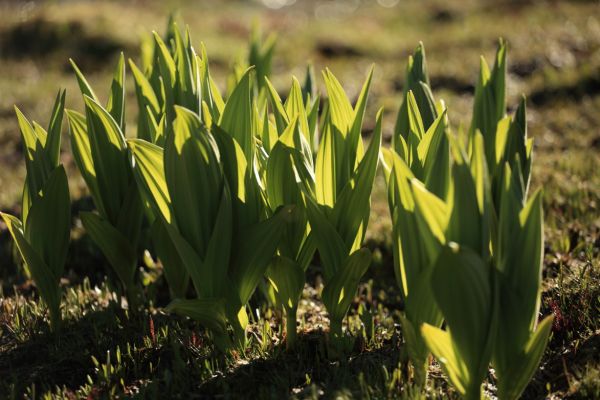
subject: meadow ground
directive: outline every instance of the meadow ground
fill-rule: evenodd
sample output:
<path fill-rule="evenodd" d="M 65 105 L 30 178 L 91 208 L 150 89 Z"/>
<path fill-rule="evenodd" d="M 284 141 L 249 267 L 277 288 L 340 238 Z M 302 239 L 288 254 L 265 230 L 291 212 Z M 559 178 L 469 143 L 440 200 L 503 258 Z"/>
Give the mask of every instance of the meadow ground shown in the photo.
<path fill-rule="evenodd" d="M 354 98 L 371 63 L 376 66 L 365 132 L 368 136 L 378 105 L 385 106 L 385 130 L 389 138 L 400 102 L 407 57 L 420 40 L 425 43 L 433 92 L 448 103 L 452 126 L 468 125 L 479 54 L 491 60 L 499 36 L 508 40 L 508 103 L 514 108 L 522 92 L 528 98 L 529 134 L 536 138 L 532 188 L 544 187 L 545 245 L 542 315 L 555 314 L 552 337 L 541 365 L 523 398 L 600 398 L 600 3 L 596 1 L 386 1 L 300 1 L 276 11 L 253 1 L 199 1 L 181 2 L 133 1 L 0 2 L 0 210 L 17 212 L 25 172 L 20 138 L 13 109 L 14 104 L 35 120 L 45 122 L 58 87 L 67 88 L 67 107 L 81 109 L 83 104 L 67 59 L 74 57 L 102 99 L 118 52 L 137 60 L 139 37 L 153 29 L 163 32 L 170 10 L 178 9 L 179 20 L 189 25 L 195 41 L 205 42 L 216 79 L 222 86 L 235 57 L 245 57 L 251 26 L 257 22 L 264 34 L 275 32 L 278 36 L 272 82 L 283 93 L 290 84 L 290 72 L 302 79 L 308 59 L 319 70 L 328 65 Z M 251 302 L 253 318 L 248 352 L 225 357 L 214 354 L 200 325 L 160 311 L 169 298 L 159 265 L 147 257 L 140 269 L 148 301 L 144 311 L 131 313 L 121 307 L 110 268 L 81 228 L 77 212 L 93 208 L 72 160 L 65 128 L 62 159 L 69 173 L 73 205 L 73 237 L 64 280 L 64 330 L 58 338 L 48 331 L 46 310 L 38 305 L 35 291 L 16 264 L 6 227 L 0 223 L 0 398 L 98 398 L 121 396 L 192 398 L 419 398 L 402 363 L 407 359 L 398 323 L 402 305 L 392 269 L 390 226 L 383 179 L 379 176 L 374 189 L 368 244 L 376 256 L 346 320 L 357 341 L 347 360 L 328 362 L 324 354 L 324 338 L 329 324 L 320 299 L 319 264 L 311 267 L 300 307 L 300 346 L 289 354 L 282 343 L 280 317 L 257 293 Z M 434 363 L 427 395 L 433 398 L 456 397 Z M 491 370 L 486 391 L 493 396 L 495 379 Z M 133 86 L 130 78 L 127 89 L 133 105 Z M 129 127 L 136 112 L 128 112 Z"/>

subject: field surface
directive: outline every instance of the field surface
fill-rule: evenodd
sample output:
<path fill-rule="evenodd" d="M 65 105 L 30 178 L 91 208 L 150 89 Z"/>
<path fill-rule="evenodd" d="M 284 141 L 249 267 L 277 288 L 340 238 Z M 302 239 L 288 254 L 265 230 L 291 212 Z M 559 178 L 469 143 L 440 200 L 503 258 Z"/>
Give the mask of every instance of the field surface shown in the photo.
<path fill-rule="evenodd" d="M 307 60 L 319 71 L 327 66 L 335 73 L 354 100 L 371 63 L 376 64 L 364 135 L 369 136 L 378 106 L 385 106 L 384 127 L 387 147 L 401 98 L 407 57 L 421 40 L 425 45 L 433 93 L 447 102 L 452 127 L 468 126 L 480 54 L 491 62 L 499 36 L 508 40 L 508 103 L 513 111 L 522 93 L 527 96 L 529 133 L 535 140 L 532 188 L 544 188 L 545 246 L 541 316 L 555 314 L 552 335 L 538 372 L 523 395 L 525 399 L 600 398 L 600 1 L 539 1 L 297 0 L 163 2 L 150 0 L 100 2 L 72 1 L 0 2 L 0 210 L 18 213 L 25 172 L 21 141 L 13 108 L 15 104 L 30 118 L 46 123 L 57 89 L 67 88 L 67 107 L 82 110 L 83 104 L 68 58 L 74 58 L 104 101 L 118 53 L 138 61 L 140 38 L 153 30 L 163 33 L 171 10 L 181 24 L 188 24 L 197 45 L 206 44 L 217 83 L 224 88 L 233 61 L 246 55 L 252 25 L 260 26 L 263 35 L 278 34 L 272 77 L 275 87 L 283 93 L 289 87 L 291 73 L 303 80 Z M 155 398 L 420 398 L 403 366 L 407 357 L 399 325 L 400 296 L 392 268 L 391 225 L 382 175 L 376 179 L 367 243 L 376 257 L 359 290 L 346 321 L 357 342 L 348 358 L 334 363 L 325 358 L 324 342 L 329 323 L 319 295 L 322 287 L 318 260 L 311 266 L 299 311 L 300 344 L 295 352 L 285 352 L 279 315 L 256 293 L 251 302 L 250 349 L 244 354 L 217 356 L 198 323 L 163 312 L 169 294 L 159 266 L 150 255 L 139 263 L 148 302 L 142 313 L 131 313 L 122 307 L 114 274 L 97 248 L 84 233 L 77 213 L 93 207 L 72 158 L 65 124 L 62 158 L 70 179 L 73 222 L 72 241 L 63 282 L 63 334 L 58 337 L 49 332 L 46 310 L 38 305 L 36 291 L 18 265 L 6 227 L 0 222 L 0 398 L 101 398 L 124 397 Z M 430 369 L 431 382 L 426 394 L 429 398 L 457 398 L 435 362 Z M 485 393 L 494 398 L 494 376 L 491 370 Z M 132 78 L 128 76 L 129 104 L 135 104 Z M 127 113 L 128 126 L 134 127 L 134 109 Z"/>

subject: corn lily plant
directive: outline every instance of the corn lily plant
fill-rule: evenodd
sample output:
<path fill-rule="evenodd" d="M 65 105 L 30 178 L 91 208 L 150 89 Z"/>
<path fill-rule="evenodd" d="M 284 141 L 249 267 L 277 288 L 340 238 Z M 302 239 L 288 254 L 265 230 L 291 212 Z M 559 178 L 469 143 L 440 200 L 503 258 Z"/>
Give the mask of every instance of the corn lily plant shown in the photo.
<path fill-rule="evenodd" d="M 433 96 L 429 88 L 426 68 L 424 47 L 421 43 L 409 61 L 406 75 L 407 89 L 404 96 L 404 101 L 399 111 L 391 149 L 382 149 L 382 163 L 388 187 L 388 201 L 393 224 L 394 271 L 404 299 L 404 312 L 402 316 L 402 328 L 417 385 L 423 386 L 426 382 L 429 361 L 429 351 L 423 340 L 419 327 L 424 323 L 440 327 L 443 320 L 441 313 L 434 301 L 430 285 L 431 273 L 444 241 L 439 232 L 435 235 L 430 229 L 423 229 L 424 216 L 420 215 L 411 186 L 411 180 L 416 179 L 422 182 L 427 190 L 444 199 L 450 186 L 450 152 L 446 112 L 441 103 L 439 114 L 434 105 Z M 420 108 L 426 110 L 425 119 L 421 115 Z"/>
<path fill-rule="evenodd" d="M 135 283 L 135 275 L 138 257 L 138 246 L 143 218 L 144 209 L 134 179 L 129 160 L 124 132 L 125 126 L 124 114 L 125 82 L 125 70 L 124 59 L 121 54 L 112 82 L 109 100 L 106 108 L 100 104 L 94 92 L 76 65 L 72 62 L 85 103 L 85 116 L 73 110 L 66 111 L 70 126 L 72 149 L 76 165 L 85 181 L 96 206 L 97 212 L 82 212 L 80 216 L 86 231 L 102 252 L 114 270 L 123 285 L 131 306 L 135 306 L 139 301 L 140 292 Z"/>
<path fill-rule="evenodd" d="M 59 160 L 60 156 L 61 133 L 65 96 L 65 91 L 58 92 L 47 131 L 35 122 L 31 122 L 15 107 L 20 130 L 23 140 L 27 174 L 23 191 L 21 220 L 9 214 L 0 213 L 11 235 L 28 271 L 36 286 L 42 299 L 49 308 L 51 330 L 59 331 L 61 320 L 60 304 L 61 300 L 60 278 L 63 272 L 69 244 L 71 218 L 69 189 L 65 171 Z"/>
<path fill-rule="evenodd" d="M 415 152 L 402 150 L 410 145 L 401 146 L 401 151 L 384 152 L 383 159 L 388 181 L 390 206 L 394 224 L 394 237 L 400 239 L 394 249 L 406 304 L 403 327 L 412 363 L 422 362 L 426 352 L 417 344 L 424 343 L 439 361 L 456 390 L 466 399 L 476 399 L 482 396 L 481 385 L 487 374 L 490 361 L 496 366 L 500 399 L 514 399 L 521 394 L 536 368 L 546 345 L 552 318 L 547 318 L 537 327 L 539 305 L 542 244 L 541 205 L 539 192 L 527 201 L 527 186 L 531 156 L 531 140 L 526 138 L 525 109 L 523 101 L 513 119 L 503 116 L 496 118 L 495 128 L 486 138 L 478 127 L 470 135 L 466 149 L 451 134 L 440 135 L 448 145 L 432 148 L 435 158 L 446 160 L 449 145 L 451 164 L 444 164 L 450 173 L 446 192 L 436 192 L 440 185 L 428 185 L 420 148 L 429 142 L 421 138 Z M 418 132 L 419 108 L 408 93 L 409 131 Z M 500 44 L 497 59 L 503 60 L 504 43 Z M 418 232 L 420 241 L 410 240 L 410 232 Z M 421 299 L 418 307 L 411 306 L 411 297 Z M 423 277 L 430 284 L 419 285 L 415 277 Z M 484 96 L 478 96 L 474 107 L 475 111 L 482 107 L 479 103 Z M 489 151 L 488 140 L 494 140 L 494 146 Z M 433 132 L 437 118 L 427 130 Z M 433 305 L 426 301 L 431 295 L 435 301 Z M 442 317 L 447 329 L 440 329 Z M 496 92 L 503 103 L 504 95 Z"/>
<path fill-rule="evenodd" d="M 328 311 L 330 319 L 330 349 L 333 356 L 347 350 L 347 343 L 343 335 L 342 322 L 354 297 L 360 280 L 368 268 L 371 260 L 370 250 L 361 247 L 367 227 L 370 208 L 370 197 L 378 161 L 381 141 L 381 111 L 377 114 L 376 126 L 368 149 L 365 153 L 361 133 L 362 125 L 372 74 L 371 69 L 354 108 L 350 103 L 341 85 L 328 69 L 323 74 L 328 95 L 329 103 L 323 122 L 323 131 L 316 158 L 314 178 L 314 191 L 310 179 L 303 179 L 302 188 L 305 194 L 307 214 L 311 229 L 322 263 L 325 286 L 322 293 L 322 299 Z M 303 165 L 310 166 L 311 162 L 304 161 Z M 304 151 L 304 159 L 308 158 L 308 152 Z"/>
<path fill-rule="evenodd" d="M 283 235 L 286 224 L 296 217 L 292 206 L 280 207 L 267 214 L 262 194 L 255 160 L 257 143 L 251 97 L 251 68 L 242 77 L 224 106 L 219 120 L 212 123 L 210 131 L 193 110 L 176 106 L 172 134 L 167 134 L 164 152 L 160 147 L 140 139 L 129 140 L 129 146 L 134 162 L 136 174 L 144 198 L 153 208 L 157 223 L 172 243 L 172 256 L 181 261 L 192 279 L 197 299 L 176 299 L 168 306 L 169 310 L 197 319 L 211 331 L 218 347 L 223 350 L 246 345 L 245 329 L 248 323 L 246 304 L 262 279 Z M 226 325 L 233 327 L 234 341 L 230 340 Z"/>
<path fill-rule="evenodd" d="M 326 117 L 316 162 L 316 194 L 309 203 L 309 220 L 314 231 L 323 265 L 325 286 L 323 290 L 323 301 L 330 315 L 331 337 L 334 347 L 340 347 L 342 336 L 342 320 L 347 312 L 360 280 L 368 268 L 371 260 L 370 250 L 361 247 L 367 228 L 370 209 L 370 197 L 378 162 L 382 131 L 382 109 L 377 115 L 375 128 L 368 150 L 364 152 L 361 134 L 363 118 L 372 75 L 371 69 L 354 109 L 350 104 L 339 83 L 328 70 L 324 74 L 329 100 L 329 111 Z"/>
<path fill-rule="evenodd" d="M 457 391 L 466 399 L 477 399 L 481 397 L 481 385 L 487 374 L 496 335 L 498 298 L 498 291 L 495 283 L 492 256 L 489 249 L 490 243 L 492 211 L 491 194 L 485 161 L 482 135 L 478 134 L 475 138 L 471 160 L 460 149 L 456 148 L 455 162 L 452 168 L 452 193 L 445 202 L 423 190 L 425 201 L 418 201 L 417 206 L 422 214 L 429 216 L 426 225 L 443 239 L 443 245 L 433 268 L 431 279 L 431 287 L 435 301 L 444 318 L 447 331 L 426 323 L 422 325 L 421 332 L 426 344 L 440 363 Z M 437 204 L 436 209 L 430 206 Z"/>
<path fill-rule="evenodd" d="M 519 398 L 536 370 L 543 355 L 552 325 L 552 316 L 547 317 L 538 326 L 541 275 L 543 255 L 543 223 L 541 197 L 541 190 L 536 191 L 526 203 L 523 199 L 522 178 L 520 172 L 512 172 L 506 161 L 498 230 L 498 245 L 496 261 L 496 276 L 500 293 L 500 301 L 498 315 L 498 328 L 493 355 L 493 362 L 498 380 L 498 395 L 500 399 L 510 400 Z"/>
<path fill-rule="evenodd" d="M 275 143 L 269 151 L 266 169 L 266 191 L 269 208 L 273 211 L 284 205 L 295 205 L 297 219 L 287 225 L 276 256 L 267 271 L 267 276 L 272 286 L 276 298 L 286 314 L 286 345 L 289 350 L 294 347 L 296 340 L 296 316 L 298 304 L 305 282 L 305 272 L 316 250 L 314 236 L 309 234 L 310 230 L 306 208 L 306 200 L 302 187 L 305 183 L 310 191 L 314 191 L 314 177 L 312 159 L 312 153 L 308 139 L 311 135 L 306 108 L 311 107 L 309 98 L 304 104 L 302 90 L 298 81 L 294 77 L 287 101 L 284 105 L 268 80 L 270 100 L 279 126 L 287 125 L 282 134 L 274 139 Z"/>

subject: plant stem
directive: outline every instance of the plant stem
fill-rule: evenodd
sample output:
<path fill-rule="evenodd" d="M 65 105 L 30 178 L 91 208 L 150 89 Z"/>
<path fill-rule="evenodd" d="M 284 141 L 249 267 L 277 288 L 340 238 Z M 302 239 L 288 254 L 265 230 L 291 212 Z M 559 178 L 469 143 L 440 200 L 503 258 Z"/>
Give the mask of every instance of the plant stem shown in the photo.
<path fill-rule="evenodd" d="M 342 325 L 342 320 L 337 320 L 330 317 L 330 324 L 329 341 L 330 353 L 333 358 L 340 357 L 344 352 L 344 339 Z"/>
<path fill-rule="evenodd" d="M 56 333 L 60 332 L 61 320 L 60 304 L 56 306 L 58 307 L 49 307 L 50 321 L 50 327 L 52 332 Z"/>
<path fill-rule="evenodd" d="M 297 340 L 297 325 L 296 321 L 297 309 L 297 305 L 290 308 L 286 308 L 286 349 L 289 350 L 293 349 L 295 347 Z"/>

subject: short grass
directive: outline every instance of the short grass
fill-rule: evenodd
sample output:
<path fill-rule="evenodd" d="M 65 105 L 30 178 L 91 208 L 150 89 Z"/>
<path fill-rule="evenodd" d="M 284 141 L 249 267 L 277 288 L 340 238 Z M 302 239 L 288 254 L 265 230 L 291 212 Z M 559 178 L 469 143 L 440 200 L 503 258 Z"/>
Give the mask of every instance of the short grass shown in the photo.
<path fill-rule="evenodd" d="M 67 87 L 69 108 L 81 108 L 81 100 L 66 59 L 76 58 L 102 97 L 115 57 L 121 49 L 136 59 L 138 36 L 152 29 L 163 31 L 169 11 L 176 7 L 196 38 L 206 43 L 217 80 L 222 84 L 232 60 L 243 55 L 252 23 L 256 20 L 265 32 L 279 33 L 273 81 L 282 92 L 289 84 L 289 71 L 301 77 L 308 59 L 319 69 L 329 65 L 352 95 L 356 95 L 369 64 L 377 63 L 366 134 L 377 104 L 386 106 L 386 132 L 389 137 L 401 94 L 406 57 L 421 39 L 425 43 L 434 92 L 449 104 L 452 125 L 468 124 L 479 54 L 491 58 L 499 35 L 509 40 L 508 102 L 514 106 L 521 92 L 528 96 L 529 129 L 536 141 L 532 186 L 544 188 L 545 248 L 542 315 L 556 315 L 552 336 L 541 366 L 524 395 L 524 399 L 600 398 L 600 139 L 600 4 L 596 1 L 402 1 L 387 9 L 372 1 L 303 1 L 280 10 L 269 10 L 257 1 L 211 1 L 197 2 L 136 2 L 0 3 L 0 209 L 16 211 L 24 175 L 21 145 L 12 108 L 14 103 L 35 119 L 45 122 L 56 90 Z M 73 202 L 73 239 L 64 280 L 64 327 L 60 336 L 49 333 L 45 308 L 39 304 L 32 283 L 24 278 L 14 256 L 6 229 L 0 225 L 0 398 L 374 398 L 421 398 L 413 386 L 399 327 L 398 312 L 402 307 L 392 268 L 390 229 L 383 179 L 376 180 L 368 242 L 377 258 L 360 288 L 346 322 L 356 341 L 349 358 L 332 363 L 324 356 L 328 322 L 320 297 L 320 272 L 317 260 L 310 270 L 299 313 L 300 342 L 296 351 L 286 352 L 278 313 L 257 292 L 250 303 L 252 321 L 249 350 L 229 356 L 217 355 L 199 324 L 161 311 L 169 296 L 159 266 L 148 256 L 140 266 L 147 301 L 143 310 L 124 310 L 116 280 L 101 255 L 81 229 L 77 212 L 93 208 L 73 164 L 66 135 L 62 158 L 70 173 Z M 430 370 L 429 398 L 456 398 L 435 363 Z M 493 397 L 495 390 L 492 371 L 485 391 Z M 135 109 L 127 111 L 133 127 Z M 127 88 L 133 101 L 133 86 Z"/>

